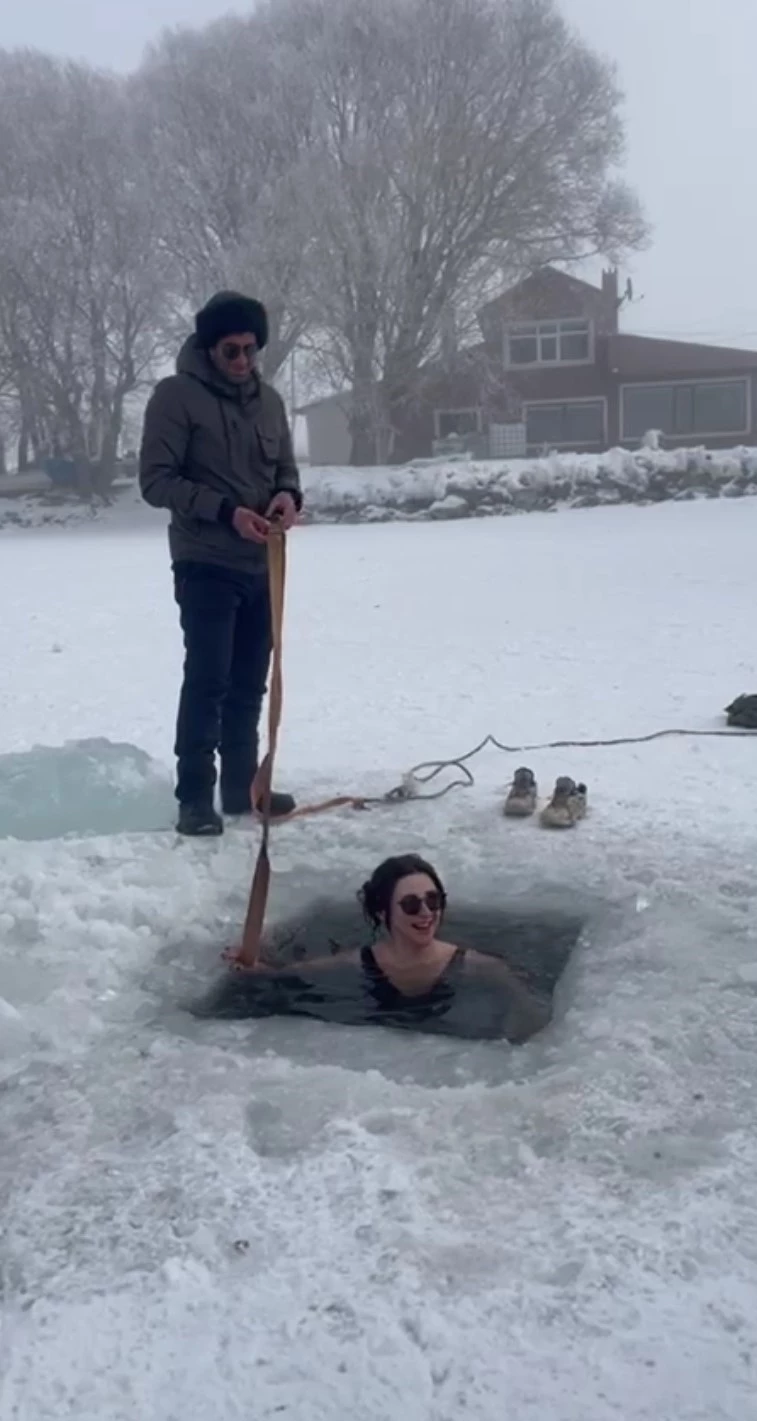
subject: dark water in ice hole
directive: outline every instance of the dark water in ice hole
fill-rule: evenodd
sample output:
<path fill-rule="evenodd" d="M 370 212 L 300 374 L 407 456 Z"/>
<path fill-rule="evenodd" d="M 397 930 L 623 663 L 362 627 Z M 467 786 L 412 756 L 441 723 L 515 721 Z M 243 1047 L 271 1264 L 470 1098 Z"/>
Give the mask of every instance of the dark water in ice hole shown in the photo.
<path fill-rule="evenodd" d="M 450 904 L 443 931 L 451 941 L 499 956 L 528 975 L 553 1002 L 554 1023 L 524 1047 L 512 1047 L 505 1041 L 475 1038 L 475 1017 L 464 1037 L 346 1025 L 338 1013 L 315 1020 L 297 1016 L 213 1016 L 213 1005 L 227 988 L 230 974 L 220 964 L 220 952 L 238 941 L 246 905 L 246 892 L 235 893 L 212 929 L 179 937 L 159 952 L 158 970 L 145 979 L 142 1024 L 199 1045 L 264 1062 L 279 1059 L 307 1068 L 365 1073 L 374 1071 L 391 1080 L 431 1087 L 523 1082 L 559 1064 L 565 1049 L 564 1017 L 587 956 L 601 939 L 603 959 L 620 931 L 622 940 L 639 922 L 625 897 L 621 903 L 601 885 L 538 877 L 524 884 L 522 868 L 484 864 L 478 869 L 447 873 Z M 269 907 L 268 954 L 284 966 L 304 951 L 306 959 L 328 955 L 334 940 L 343 948 L 359 947 L 372 939 L 355 900 L 355 873 L 346 887 L 341 872 L 298 863 L 274 876 Z M 320 1075 L 318 1089 L 322 1094 L 330 1077 Z M 423 846 L 432 859 L 437 845 Z M 193 1015 L 199 1008 L 211 1014 Z"/>
<path fill-rule="evenodd" d="M 479 982 L 461 974 L 440 1011 L 388 1014 L 379 1010 L 365 987 L 363 975 L 350 964 L 319 975 L 317 990 L 298 982 L 297 969 L 311 959 L 367 945 L 373 939 L 356 906 L 333 899 L 319 899 L 277 923 L 270 931 L 266 956 L 291 973 L 287 985 L 225 972 L 206 993 L 187 1004 L 194 1018 L 231 1022 L 276 1017 L 298 1017 L 348 1027 L 384 1025 L 415 1034 L 441 1036 L 469 1042 L 502 1038 L 502 1004 L 487 981 Z M 445 920 L 444 934 L 449 940 L 504 959 L 519 975 L 532 995 L 550 1004 L 586 921 L 576 910 L 545 907 L 468 904 L 458 901 Z"/>

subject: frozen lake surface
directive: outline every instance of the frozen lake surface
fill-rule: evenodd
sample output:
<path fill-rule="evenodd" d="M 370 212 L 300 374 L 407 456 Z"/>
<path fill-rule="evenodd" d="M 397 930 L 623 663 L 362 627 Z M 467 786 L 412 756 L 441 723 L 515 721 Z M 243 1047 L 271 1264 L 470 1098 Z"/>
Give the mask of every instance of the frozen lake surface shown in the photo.
<path fill-rule="evenodd" d="M 290 1416 L 297 1421 L 384 1421 L 744 1421 L 755 1405 L 757 1290 L 757 830 L 754 745 L 743 739 L 700 739 L 530 756 L 544 793 L 563 772 L 588 782 L 591 816 L 564 837 L 501 819 L 502 798 L 517 760 L 489 751 L 472 764 L 477 784 L 437 802 L 305 821 L 276 831 L 274 916 L 298 912 L 324 891 L 347 899 L 386 852 L 422 850 L 439 866 L 453 900 L 579 912 L 585 931 L 557 990 L 555 1024 L 525 1049 L 291 1021 L 197 1022 L 182 1005 L 218 975 L 218 950 L 239 931 L 256 839 L 240 828 L 218 842 L 179 843 L 171 832 L 170 755 L 180 650 L 162 530 L 105 528 L 2 533 L 0 577 L 0 1421 L 208 1421 Z M 292 536 L 281 782 L 305 800 L 336 792 L 383 793 L 416 761 L 460 755 L 491 731 L 509 743 L 642 734 L 668 726 L 718 728 L 734 695 L 757 690 L 757 500 L 443 524 L 310 528 Z"/>

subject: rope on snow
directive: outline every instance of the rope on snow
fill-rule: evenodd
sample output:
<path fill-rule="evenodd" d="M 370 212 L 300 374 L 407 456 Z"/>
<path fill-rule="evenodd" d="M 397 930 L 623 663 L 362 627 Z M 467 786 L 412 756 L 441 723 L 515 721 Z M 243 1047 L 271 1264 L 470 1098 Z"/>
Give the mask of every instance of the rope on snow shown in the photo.
<path fill-rule="evenodd" d="M 757 730 L 711 729 L 680 729 L 674 728 L 654 732 L 645 735 L 600 739 L 573 740 L 567 739 L 528 745 L 513 746 L 502 743 L 492 734 L 487 735 L 480 743 L 463 755 L 445 760 L 432 760 L 420 763 L 405 774 L 400 784 L 378 800 L 364 800 L 365 805 L 420 800 L 431 801 L 443 798 L 453 789 L 474 787 L 475 779 L 467 764 L 485 749 L 491 747 L 509 755 L 522 755 L 549 750 L 603 748 L 645 744 L 666 738 L 747 738 L 757 736 Z M 453 780 L 441 790 L 424 793 L 422 787 L 432 782 L 447 769 L 458 769 L 463 777 Z"/>

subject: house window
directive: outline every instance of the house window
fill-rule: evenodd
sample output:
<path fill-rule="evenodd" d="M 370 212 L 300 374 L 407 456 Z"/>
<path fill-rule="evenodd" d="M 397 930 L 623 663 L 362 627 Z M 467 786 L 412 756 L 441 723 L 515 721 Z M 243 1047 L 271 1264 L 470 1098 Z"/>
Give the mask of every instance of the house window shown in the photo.
<path fill-rule="evenodd" d="M 657 430 L 672 437 L 743 434 L 749 431 L 748 383 L 746 379 L 719 381 L 626 386 L 622 390 L 622 437 L 627 440 L 640 439 L 650 430 Z"/>
<path fill-rule="evenodd" d="M 505 360 L 510 367 L 567 363 L 588 363 L 592 355 L 592 330 L 590 321 L 578 319 L 514 325 L 507 330 L 505 340 Z"/>
<path fill-rule="evenodd" d="M 435 415 L 436 438 L 442 440 L 454 435 L 464 436 L 480 433 L 480 410 L 472 408 L 458 410 L 436 410 Z"/>
<path fill-rule="evenodd" d="M 589 445 L 602 446 L 606 441 L 605 424 L 605 403 L 603 399 L 567 402 L 526 404 L 525 411 L 528 446 L 573 447 Z"/>

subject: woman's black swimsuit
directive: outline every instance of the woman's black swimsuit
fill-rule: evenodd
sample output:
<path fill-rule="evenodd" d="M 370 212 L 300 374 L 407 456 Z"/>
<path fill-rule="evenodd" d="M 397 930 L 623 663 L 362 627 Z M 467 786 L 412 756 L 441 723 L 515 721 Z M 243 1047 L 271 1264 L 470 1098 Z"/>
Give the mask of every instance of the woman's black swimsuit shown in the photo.
<path fill-rule="evenodd" d="M 465 949 L 458 948 L 440 975 L 427 991 L 409 996 L 402 993 L 379 966 L 372 946 L 362 948 L 360 960 L 364 992 L 370 1006 L 369 1014 L 384 1026 L 428 1028 L 429 1023 L 447 1015 L 454 1004 L 465 959 Z"/>
<path fill-rule="evenodd" d="M 354 959 L 308 976 L 306 964 L 288 966 L 270 978 L 263 974 L 231 974 L 211 1000 L 197 1006 L 196 1014 L 232 1019 L 269 1017 L 274 1015 L 297 1016 L 346 1025 L 369 1025 L 474 1039 L 499 1039 L 504 1033 L 508 993 L 493 991 L 491 982 L 476 974 L 464 973 L 466 950 L 457 948 L 446 968 L 426 992 L 410 996 L 404 995 L 381 970 L 371 946 L 362 948 L 357 964 Z"/>

